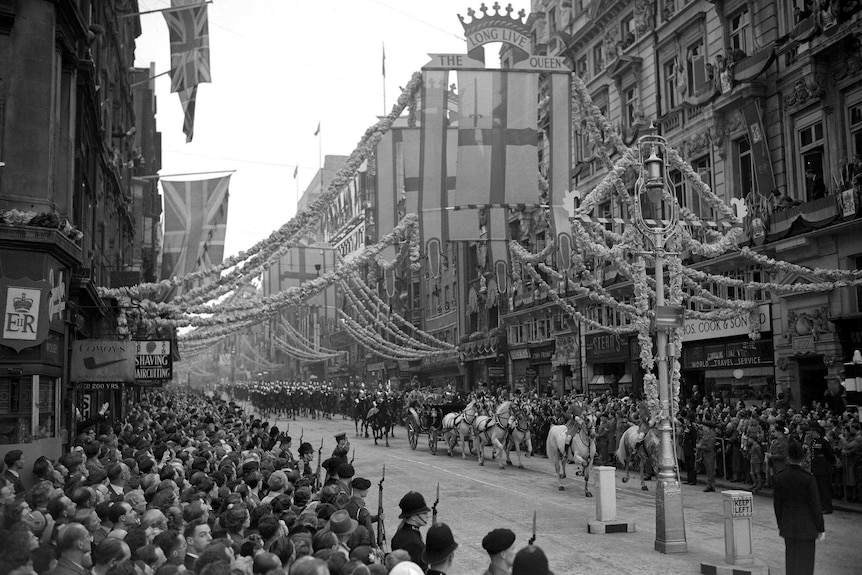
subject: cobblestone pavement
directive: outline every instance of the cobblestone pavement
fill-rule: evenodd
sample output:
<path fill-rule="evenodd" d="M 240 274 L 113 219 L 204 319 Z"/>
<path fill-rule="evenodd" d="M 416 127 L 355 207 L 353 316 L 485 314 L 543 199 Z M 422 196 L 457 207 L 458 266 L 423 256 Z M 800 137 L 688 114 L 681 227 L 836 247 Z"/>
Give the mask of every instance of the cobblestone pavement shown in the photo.
<path fill-rule="evenodd" d="M 714 493 L 703 493 L 703 486 L 682 486 L 688 552 L 667 555 L 655 551 L 655 481 L 648 481 L 649 492 L 641 491 L 637 480 L 622 484 L 622 472 L 617 472 L 617 519 L 635 521 L 637 532 L 601 535 L 587 533 L 587 521 L 595 519 L 595 498 L 585 498 L 583 477 L 575 477 L 575 468 L 568 466 L 568 478 L 564 480 L 566 491 L 558 491 L 552 463 L 544 457 L 523 458 L 525 469 L 511 467 L 501 470 L 487 448 L 485 466 L 480 468 L 475 457 L 462 461 L 459 447 L 451 458 L 446 455 L 445 442 L 439 441 L 437 455 L 431 455 L 427 435 L 420 435 L 416 451 L 409 448 L 406 429 L 398 426 L 388 448 L 363 437 L 355 437 L 353 422 L 337 416 L 333 419 L 289 421 L 296 450 L 300 431 L 316 448 L 324 437 L 324 459 L 333 451 L 335 433 L 345 431 L 354 449 L 357 474 L 374 482 L 366 504 L 375 510 L 378 502 L 377 483 L 385 463 L 384 504 L 387 535 L 391 538 L 398 525 L 398 500 L 409 490 L 419 490 L 432 505 L 438 481 L 440 485 L 439 520 L 450 525 L 460 546 L 456 554 L 454 573 L 481 573 L 487 565 L 487 555 L 481 547 L 481 538 L 492 528 L 505 526 L 515 530 L 517 547 L 525 546 L 531 534 L 533 511 L 537 514 L 537 544 L 545 550 L 555 574 L 631 574 L 700 573 L 700 562 L 721 563 L 724 558 L 724 542 L 721 487 Z M 826 518 L 826 541 L 818 543 L 816 572 L 824 574 L 858 573 L 862 560 L 862 547 L 858 536 L 862 515 L 838 509 Z M 754 498 L 752 543 L 756 560 L 768 565 L 772 575 L 784 574 L 784 543 L 777 533 L 771 498 L 757 494 Z M 284 430 L 288 421 L 277 419 L 279 427 Z"/>

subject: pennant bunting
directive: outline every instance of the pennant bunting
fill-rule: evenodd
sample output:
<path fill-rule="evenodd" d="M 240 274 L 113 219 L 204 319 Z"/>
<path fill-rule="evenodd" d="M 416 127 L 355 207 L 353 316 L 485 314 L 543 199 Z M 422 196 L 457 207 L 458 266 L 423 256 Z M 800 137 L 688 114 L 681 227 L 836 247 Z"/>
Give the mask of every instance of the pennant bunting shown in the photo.
<path fill-rule="evenodd" d="M 181 92 L 191 89 L 200 83 L 211 82 L 207 5 L 199 0 L 171 0 L 171 7 L 184 9 L 162 12 L 169 27 L 171 60 L 171 92 Z"/>
<path fill-rule="evenodd" d="M 162 265 L 162 278 L 182 277 L 200 269 L 209 269 L 221 263 L 223 258 L 227 219 L 230 175 L 219 178 L 193 181 L 172 181 L 162 180 L 165 207 L 164 212 L 164 230 Z"/>

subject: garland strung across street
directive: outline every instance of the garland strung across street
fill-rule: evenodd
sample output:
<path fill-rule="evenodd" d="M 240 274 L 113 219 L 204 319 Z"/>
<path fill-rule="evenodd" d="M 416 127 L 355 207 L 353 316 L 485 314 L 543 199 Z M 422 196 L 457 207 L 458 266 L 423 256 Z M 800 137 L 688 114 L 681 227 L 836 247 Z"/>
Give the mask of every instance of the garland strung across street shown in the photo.
<path fill-rule="evenodd" d="M 358 275 L 369 263 L 391 272 L 407 257 L 411 271 L 421 270 L 418 214 L 408 213 L 386 237 L 316 278 L 269 296 L 218 300 L 254 280 L 297 244 L 300 237 L 318 223 L 324 212 L 355 175 L 406 108 L 410 128 L 415 125 L 418 92 L 422 85 L 422 73 L 414 73 L 389 115 L 370 127 L 322 195 L 305 210 L 247 251 L 228 258 L 215 268 L 157 282 L 124 288 L 100 288 L 100 295 L 131 303 L 120 316 L 120 333 L 127 333 L 134 322 L 147 327 L 196 328 L 179 336 L 183 351 L 192 356 L 205 354 L 218 340 L 300 305 L 329 287 L 340 286 L 358 319 L 338 310 L 339 325 L 358 343 L 386 359 L 423 359 L 447 357 L 457 353 L 457 347 L 417 328 L 392 310 Z M 552 240 L 540 254 L 531 254 L 515 241 L 509 241 L 513 284 L 521 285 L 525 274 L 571 317 L 592 328 L 618 334 L 637 333 L 647 401 L 653 416 L 659 409 L 651 328 L 656 283 L 645 271 L 654 259 L 640 232 L 627 221 L 622 233 L 610 230 L 591 216 L 600 204 L 620 201 L 631 215 L 638 208 L 625 183 L 640 166 L 638 151 L 626 145 L 620 134 L 595 105 L 582 79 L 571 73 L 572 92 L 571 101 L 572 125 L 583 127 L 596 156 L 608 171 L 602 180 L 583 198 L 570 221 L 568 232 L 577 248 L 571 250 L 568 274 L 544 263 L 559 245 Z M 668 147 L 668 159 L 717 218 L 707 222 L 680 205 L 681 230 L 669 243 L 667 256 L 669 280 L 665 288 L 666 302 L 672 305 L 692 304 L 712 308 L 707 310 L 685 309 L 686 318 L 719 320 L 757 312 L 757 302 L 722 299 L 703 286 L 709 284 L 781 294 L 796 294 L 862 285 L 862 271 L 813 269 L 773 259 L 738 245 L 742 237 L 742 223 L 727 204 L 717 196 L 675 149 Z M 740 280 L 684 266 L 679 254 L 683 250 L 709 258 L 734 252 L 773 274 L 800 274 L 813 281 L 806 284 Z M 589 317 L 565 300 L 544 279 L 543 274 L 590 300 L 617 311 L 627 322 L 612 327 Z M 587 258 L 613 262 L 621 275 L 632 282 L 632 300 L 619 299 L 585 266 Z M 293 356 L 313 361 L 337 356 L 338 351 L 317 349 L 284 325 L 272 344 Z M 679 395 L 680 362 L 673 356 L 670 370 L 673 408 L 676 412 Z M 194 286 L 169 304 L 159 298 L 176 286 Z M 668 333 L 672 349 L 681 350 L 682 330 L 677 328 Z M 539 191 L 548 197 L 550 183 L 538 173 Z M 750 338 L 759 339 L 759 321 L 749 321 Z M 397 246 L 395 259 L 387 260 L 380 256 L 388 246 Z M 679 205 L 675 197 L 665 188 L 663 201 Z M 540 97 L 539 108 L 550 106 L 548 95 Z M 546 205 L 545 222 L 551 220 Z"/>

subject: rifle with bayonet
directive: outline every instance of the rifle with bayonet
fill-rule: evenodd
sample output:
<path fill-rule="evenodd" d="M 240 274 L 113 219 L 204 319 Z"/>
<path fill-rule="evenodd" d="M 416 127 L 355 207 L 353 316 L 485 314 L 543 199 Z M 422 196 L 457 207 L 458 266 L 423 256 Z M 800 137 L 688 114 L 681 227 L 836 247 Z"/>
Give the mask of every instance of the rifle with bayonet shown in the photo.
<path fill-rule="evenodd" d="M 354 461 L 355 457 L 355 447 L 354 447 L 352 452 L 352 456 L 349 463 L 352 465 Z"/>
<path fill-rule="evenodd" d="M 385 553 L 386 537 L 383 515 L 384 514 L 383 505 L 383 483 L 385 479 L 385 464 L 384 464 L 381 478 L 378 484 L 379 490 L 377 518 L 376 541 L 379 550 Z"/>
<path fill-rule="evenodd" d="M 319 491 L 322 484 L 320 473 L 321 475 L 322 454 L 323 444 L 324 440 L 321 437 L 321 442 L 318 451 L 318 455 L 316 471 L 315 476 L 314 487 L 314 491 L 317 492 Z"/>
<path fill-rule="evenodd" d="M 534 512 L 532 524 L 532 535 L 528 542 L 528 545 L 533 545 L 536 539 L 536 512 L 534 509 Z"/>
<path fill-rule="evenodd" d="M 432 524 L 437 524 L 437 517 L 438 513 L 437 508 L 439 502 L 439 498 L 440 486 L 438 481 L 436 489 L 436 498 L 433 504 L 432 509 Z"/>

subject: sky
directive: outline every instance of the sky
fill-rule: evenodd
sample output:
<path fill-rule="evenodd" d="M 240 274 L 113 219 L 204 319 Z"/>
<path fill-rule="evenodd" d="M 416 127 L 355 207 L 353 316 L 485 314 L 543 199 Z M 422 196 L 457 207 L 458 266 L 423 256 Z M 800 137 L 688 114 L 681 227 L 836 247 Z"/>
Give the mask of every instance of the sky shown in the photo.
<path fill-rule="evenodd" d="M 156 77 L 157 129 L 162 133 L 162 176 L 166 179 L 205 179 L 221 175 L 170 176 L 190 172 L 236 170 L 231 179 L 225 257 L 233 255 L 265 238 L 295 215 L 297 200 L 316 173 L 322 155 L 350 155 L 366 129 L 384 114 L 383 48 L 385 44 L 385 113 L 389 111 L 411 76 L 429 61 L 427 53 L 467 53 L 459 16 L 482 2 L 466 0 L 436 0 L 430 3 L 411 0 L 215 0 L 208 8 L 212 82 L 198 86 L 193 142 L 187 144 L 182 130 L 183 118 L 178 95 L 170 93 L 169 75 Z M 169 34 L 162 14 L 141 15 L 142 35 L 136 40 L 136 67 L 148 67 L 153 61 L 157 75 L 170 69 Z M 138 0 L 141 12 L 170 6 L 170 0 Z M 494 45 L 486 46 L 486 61 L 494 60 Z M 529 10 L 529 1 L 513 8 Z M 320 137 L 313 136 L 320 123 Z"/>

